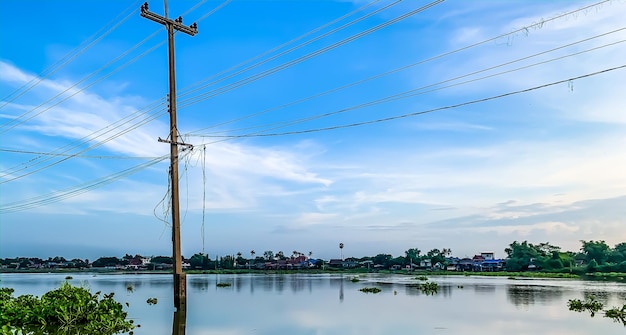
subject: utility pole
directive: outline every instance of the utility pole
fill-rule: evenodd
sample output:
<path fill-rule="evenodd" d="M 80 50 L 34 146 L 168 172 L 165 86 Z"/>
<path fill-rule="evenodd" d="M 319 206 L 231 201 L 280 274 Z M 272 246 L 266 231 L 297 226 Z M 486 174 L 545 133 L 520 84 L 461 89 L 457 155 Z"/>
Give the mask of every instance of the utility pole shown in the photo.
<path fill-rule="evenodd" d="M 170 168 L 171 188 L 172 240 L 173 244 L 174 282 L 174 305 L 177 310 L 186 310 L 186 275 L 182 270 L 182 260 L 180 236 L 179 190 L 178 185 L 178 145 L 190 146 L 187 144 L 179 143 L 177 138 L 178 132 L 177 128 L 176 105 L 176 90 L 174 52 L 174 36 L 175 30 L 193 36 L 198 33 L 196 22 L 189 26 L 182 25 L 182 17 L 172 20 L 167 17 L 168 15 L 167 1 L 165 1 L 165 17 L 156 14 L 149 11 L 147 2 L 141 6 L 141 16 L 161 24 L 166 27 L 168 34 L 169 78 L 169 101 L 170 129 L 169 140 L 164 140 L 159 137 L 159 142 L 166 142 L 170 143 L 170 152 L 171 164 Z"/>

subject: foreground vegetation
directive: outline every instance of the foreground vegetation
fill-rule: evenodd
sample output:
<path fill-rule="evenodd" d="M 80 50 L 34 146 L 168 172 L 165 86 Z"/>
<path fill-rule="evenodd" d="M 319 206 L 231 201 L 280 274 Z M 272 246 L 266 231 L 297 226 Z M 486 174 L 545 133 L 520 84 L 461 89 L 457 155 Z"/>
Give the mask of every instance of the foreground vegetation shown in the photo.
<path fill-rule="evenodd" d="M 614 307 L 603 311 L 604 306 L 601 302 L 595 299 L 595 297 L 591 296 L 584 301 L 577 299 L 570 299 L 568 302 L 568 306 L 570 311 L 581 312 L 585 311 L 589 312 L 591 317 L 594 317 L 596 313 L 602 311 L 604 317 L 609 318 L 616 322 L 621 323 L 626 327 L 626 303 L 620 308 Z"/>
<path fill-rule="evenodd" d="M 100 298 L 100 292 L 92 294 L 85 288 L 73 286 L 66 282 L 60 288 L 47 292 L 40 298 L 30 295 L 13 296 L 14 289 L 8 288 L 0 288 L 0 326 L 3 334 L 97 334 L 108 335 L 123 332 L 131 332 L 135 327 L 132 320 L 127 320 L 127 312 L 123 310 L 123 305 L 113 299 L 113 293 L 105 294 Z"/>

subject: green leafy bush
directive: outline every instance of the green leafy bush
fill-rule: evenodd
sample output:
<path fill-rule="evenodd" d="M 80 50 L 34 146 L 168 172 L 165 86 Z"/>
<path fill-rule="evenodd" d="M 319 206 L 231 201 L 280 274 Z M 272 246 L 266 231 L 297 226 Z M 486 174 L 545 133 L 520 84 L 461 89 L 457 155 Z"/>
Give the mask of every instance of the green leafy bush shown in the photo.
<path fill-rule="evenodd" d="M 24 295 L 17 297 L 13 297 L 14 290 L 10 288 L 0 288 L 0 327 L 3 333 L 9 333 L 38 334 L 47 334 L 61 331 L 75 333 L 100 334 L 104 335 L 130 331 L 135 327 L 132 320 L 126 320 L 127 314 L 120 303 L 113 299 L 114 293 L 106 294 L 100 297 L 100 292 L 92 294 L 85 288 L 73 286 L 66 282 L 60 288 L 47 292 L 40 298 L 30 295 Z"/>

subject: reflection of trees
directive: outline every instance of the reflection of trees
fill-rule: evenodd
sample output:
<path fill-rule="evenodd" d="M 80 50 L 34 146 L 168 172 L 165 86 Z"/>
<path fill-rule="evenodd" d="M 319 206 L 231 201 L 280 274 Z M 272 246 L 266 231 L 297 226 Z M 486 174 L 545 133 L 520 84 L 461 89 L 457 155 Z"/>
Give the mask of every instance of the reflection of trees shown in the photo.
<path fill-rule="evenodd" d="M 305 283 L 311 280 L 306 280 L 301 277 L 297 276 L 293 276 L 289 279 L 291 279 L 290 285 L 292 292 L 296 293 L 297 292 L 304 290 L 305 286 Z"/>
<path fill-rule="evenodd" d="M 438 289 L 438 294 L 442 294 L 445 297 L 451 297 L 452 293 L 452 285 L 448 284 L 439 284 Z"/>
<path fill-rule="evenodd" d="M 208 289 L 208 287 L 209 283 L 208 278 L 189 278 L 191 279 L 187 281 L 193 290 L 194 289 L 200 291 L 204 291 Z"/>
<path fill-rule="evenodd" d="M 610 296 L 609 292 L 603 291 L 584 291 L 583 294 L 584 300 L 588 300 L 592 297 L 593 297 L 604 305 L 607 305 L 609 301 Z"/>
<path fill-rule="evenodd" d="M 507 294 L 508 300 L 516 306 L 527 306 L 539 304 L 544 304 L 551 301 L 556 300 L 561 298 L 563 293 L 563 288 L 559 287 L 531 286 L 529 285 L 507 285 Z"/>
<path fill-rule="evenodd" d="M 480 294 L 491 294 L 495 293 L 496 289 L 496 286 L 492 284 L 481 284 L 477 285 L 474 285 L 474 289 L 475 293 Z"/>
<path fill-rule="evenodd" d="M 234 285 L 237 292 L 240 292 L 242 287 L 242 278 L 239 276 L 235 276 L 234 281 Z"/>
<path fill-rule="evenodd" d="M 285 280 L 284 276 L 280 275 L 274 277 L 276 290 L 280 293 L 281 293 L 284 291 L 285 287 Z"/>

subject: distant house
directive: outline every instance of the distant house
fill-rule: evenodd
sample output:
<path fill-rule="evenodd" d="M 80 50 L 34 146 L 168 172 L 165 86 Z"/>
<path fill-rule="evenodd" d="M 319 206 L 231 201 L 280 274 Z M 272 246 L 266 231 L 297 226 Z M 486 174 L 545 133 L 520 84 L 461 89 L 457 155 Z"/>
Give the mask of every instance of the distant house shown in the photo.
<path fill-rule="evenodd" d="M 492 252 L 481 252 L 480 256 L 485 260 L 495 260 L 495 254 Z"/>
<path fill-rule="evenodd" d="M 342 268 L 343 266 L 343 260 L 339 259 L 330 259 L 329 263 L 328 261 L 328 266 L 332 268 Z"/>
<path fill-rule="evenodd" d="M 431 259 L 425 259 L 420 261 L 420 267 L 423 268 L 430 268 L 432 267 L 432 263 Z"/>
<path fill-rule="evenodd" d="M 374 262 L 370 260 L 367 260 L 362 262 L 359 264 L 363 267 L 365 267 L 369 269 L 374 267 Z"/>
<path fill-rule="evenodd" d="M 346 259 L 342 264 L 343 268 L 356 268 L 360 266 L 359 262 L 354 259 Z"/>
<path fill-rule="evenodd" d="M 483 261 L 481 268 L 482 271 L 499 271 L 503 270 L 505 263 L 505 261 L 500 259 L 494 259 L 490 260 L 487 260 Z"/>
<path fill-rule="evenodd" d="M 473 264 L 472 267 L 472 271 L 482 271 L 482 264 L 485 260 L 485 258 L 481 255 L 475 255 L 472 259 Z"/>
<path fill-rule="evenodd" d="M 468 258 L 464 258 L 459 261 L 458 266 L 459 271 L 472 271 L 474 266 L 474 263 L 472 259 Z"/>

